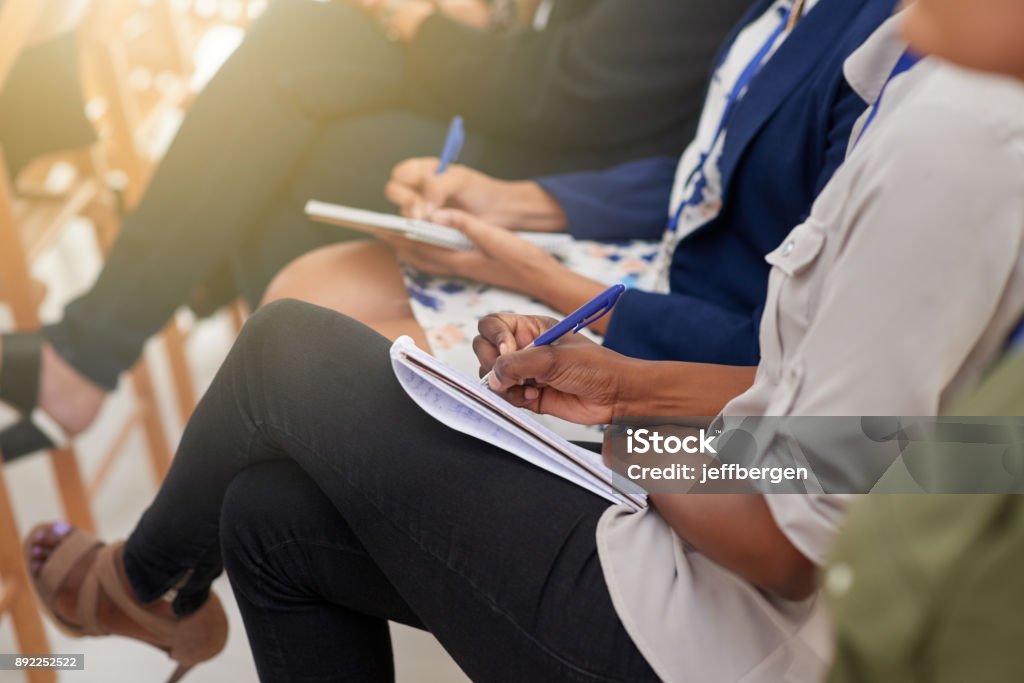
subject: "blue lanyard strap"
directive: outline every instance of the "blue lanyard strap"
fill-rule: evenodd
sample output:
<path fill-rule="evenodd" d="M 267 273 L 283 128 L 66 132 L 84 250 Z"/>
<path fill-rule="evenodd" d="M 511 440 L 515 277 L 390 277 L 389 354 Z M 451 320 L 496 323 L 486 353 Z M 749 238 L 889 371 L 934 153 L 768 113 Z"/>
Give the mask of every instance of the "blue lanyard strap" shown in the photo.
<path fill-rule="evenodd" d="M 696 178 L 690 196 L 682 202 L 669 223 L 668 229 L 671 233 L 676 231 L 684 209 L 689 205 L 697 206 L 703 202 L 705 189 L 707 184 L 706 165 L 710 157 L 727 128 L 735 108 L 744 95 L 763 66 L 776 43 L 789 24 L 797 5 L 796 3 L 783 16 L 780 23 L 741 73 L 728 96 L 722 117 L 716 129 L 713 139 L 706 152 L 702 153 L 699 162 L 685 182 L 686 186 Z"/>
<path fill-rule="evenodd" d="M 1024 351 L 1024 321 L 1010 337 L 1009 348 L 1015 350 Z"/>
<path fill-rule="evenodd" d="M 874 122 L 880 109 L 881 103 L 890 83 L 898 76 L 912 69 L 923 57 L 915 53 L 908 49 L 903 53 L 885 82 L 878 96 L 872 106 L 868 117 L 855 142 L 854 146 L 860 143 L 865 134 Z"/>

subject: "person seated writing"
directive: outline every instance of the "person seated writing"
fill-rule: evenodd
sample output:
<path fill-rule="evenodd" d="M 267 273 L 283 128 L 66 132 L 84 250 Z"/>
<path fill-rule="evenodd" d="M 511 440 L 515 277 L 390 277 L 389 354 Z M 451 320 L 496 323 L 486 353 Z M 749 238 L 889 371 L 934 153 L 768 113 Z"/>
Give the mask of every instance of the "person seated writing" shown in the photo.
<path fill-rule="evenodd" d="M 854 122 L 868 104 L 844 79 L 843 62 L 893 10 L 892 1 L 782 0 L 755 5 L 750 20 L 727 47 L 710 81 L 698 132 L 680 159 L 659 158 L 637 161 L 606 171 L 541 178 L 538 182 L 507 182 L 457 166 L 437 176 L 435 159 L 413 159 L 397 166 L 386 191 L 405 214 L 449 224 L 469 235 L 477 249 L 455 252 L 405 240 L 350 242 L 308 254 L 283 271 L 268 288 L 267 299 L 296 298 L 327 306 L 369 324 L 386 336 L 410 335 L 446 362 L 467 372 L 475 372 L 469 347 L 478 317 L 499 309 L 545 315 L 568 314 L 616 280 L 633 285 L 610 316 L 595 326 L 609 348 L 639 358 L 754 365 L 760 356 L 757 335 L 769 270 L 764 258 L 809 211 L 814 200 L 844 158 Z M 569 232 L 577 239 L 552 255 L 507 229 Z"/>

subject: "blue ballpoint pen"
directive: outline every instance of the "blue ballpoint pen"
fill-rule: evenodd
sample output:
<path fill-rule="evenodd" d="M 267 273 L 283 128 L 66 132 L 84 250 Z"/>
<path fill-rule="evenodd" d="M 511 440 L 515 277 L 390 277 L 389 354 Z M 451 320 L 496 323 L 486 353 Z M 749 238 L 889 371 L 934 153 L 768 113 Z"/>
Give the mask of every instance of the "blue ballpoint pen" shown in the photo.
<path fill-rule="evenodd" d="M 447 170 L 449 166 L 457 160 L 461 152 L 465 137 L 464 124 L 462 117 L 457 115 L 452 119 L 444 144 L 441 154 L 436 174 L 441 175 Z"/>
<path fill-rule="evenodd" d="M 616 284 L 585 304 L 560 322 L 539 336 L 529 345 L 525 349 L 552 344 L 570 332 L 576 333 L 597 321 L 609 313 L 626 290 L 625 286 L 621 284 Z M 480 385 L 487 385 L 492 373 L 488 372 L 480 381 Z"/>

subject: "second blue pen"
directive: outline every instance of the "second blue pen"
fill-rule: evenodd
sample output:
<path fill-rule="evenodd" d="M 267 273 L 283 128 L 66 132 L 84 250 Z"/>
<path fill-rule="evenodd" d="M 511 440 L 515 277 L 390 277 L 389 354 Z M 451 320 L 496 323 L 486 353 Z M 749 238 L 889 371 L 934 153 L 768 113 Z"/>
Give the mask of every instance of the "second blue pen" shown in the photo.
<path fill-rule="evenodd" d="M 464 123 L 462 117 L 457 115 L 451 121 L 441 154 L 436 174 L 439 175 L 443 174 L 451 164 L 456 162 L 461 152 L 465 138 Z"/>

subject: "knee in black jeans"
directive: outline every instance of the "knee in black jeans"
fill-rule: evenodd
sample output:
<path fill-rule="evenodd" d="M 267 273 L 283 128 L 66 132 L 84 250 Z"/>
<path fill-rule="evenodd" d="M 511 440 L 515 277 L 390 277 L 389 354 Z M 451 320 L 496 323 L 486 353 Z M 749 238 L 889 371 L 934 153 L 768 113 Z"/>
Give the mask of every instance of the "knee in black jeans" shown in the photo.
<path fill-rule="evenodd" d="M 289 527 L 287 517 L 296 501 L 289 496 L 289 477 L 302 476 L 300 472 L 283 462 L 253 467 L 243 471 L 233 480 L 226 493 L 221 512 L 220 541 L 223 561 L 236 592 L 241 591 L 250 602 L 263 602 L 261 597 L 270 593 L 288 593 L 287 584 L 273 566 L 273 551 L 280 543 L 287 543 L 287 535 L 280 526 Z M 265 484 L 266 476 L 279 483 L 271 491 Z"/>
<path fill-rule="evenodd" d="M 393 681 L 393 667 L 387 617 L 408 622 L 411 614 L 381 574 L 335 508 L 307 475 L 292 462 L 283 461 L 255 466 L 240 473 L 230 485 L 223 504 L 221 519 L 221 545 L 224 562 L 243 616 L 250 644 L 261 680 L 333 680 L 366 683 Z M 325 652 L 322 645 L 326 640 L 332 643 L 331 652 Z"/>
<path fill-rule="evenodd" d="M 246 599 L 262 607 L 277 606 L 290 601 L 306 602 L 325 599 L 320 569 L 344 573 L 346 568 L 335 564 L 316 566 L 327 557 L 316 557 L 305 549 L 320 548 L 349 553 L 355 562 L 367 558 L 361 544 L 330 501 L 301 469 L 291 461 L 282 460 L 250 467 L 236 476 L 226 492 L 221 511 L 220 539 L 223 562 L 235 589 L 244 592 Z"/>
<path fill-rule="evenodd" d="M 217 535 L 223 495 L 232 479 L 246 467 L 286 457 L 281 439 L 291 437 L 333 453 L 338 440 L 330 434 L 319 436 L 320 421 L 310 419 L 322 406 L 341 405 L 382 372 L 390 372 L 386 339 L 354 321 L 327 309 L 294 300 L 280 300 L 261 309 L 252 316 L 189 423 L 169 476 L 127 542 L 125 561 L 134 590 L 142 601 L 155 600 L 174 587 L 179 588 L 176 609 L 186 615 L 204 601 L 208 584 L 221 570 Z M 184 497 L 195 502 L 186 513 L 180 508 Z M 180 524 L 183 515 L 190 523 Z"/>
<path fill-rule="evenodd" d="M 383 373 L 392 374 L 388 348 L 391 344 L 386 338 L 357 320 L 323 307 L 293 299 L 285 299 L 272 302 L 260 308 L 246 323 L 236 347 L 228 363 L 235 363 L 257 387 L 276 396 L 270 398 L 293 396 L 293 406 L 302 406 L 307 410 L 324 410 L 324 415 L 329 415 L 329 405 L 339 405 L 350 398 L 347 393 L 368 390 L 368 383 L 379 380 Z M 324 382 L 325 377 L 332 378 L 329 384 Z"/>

